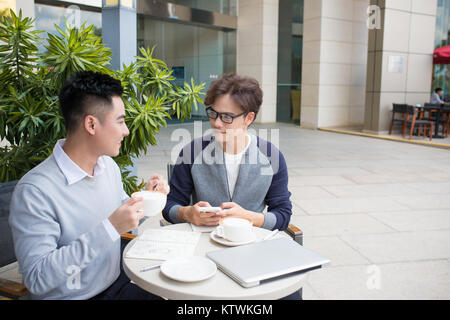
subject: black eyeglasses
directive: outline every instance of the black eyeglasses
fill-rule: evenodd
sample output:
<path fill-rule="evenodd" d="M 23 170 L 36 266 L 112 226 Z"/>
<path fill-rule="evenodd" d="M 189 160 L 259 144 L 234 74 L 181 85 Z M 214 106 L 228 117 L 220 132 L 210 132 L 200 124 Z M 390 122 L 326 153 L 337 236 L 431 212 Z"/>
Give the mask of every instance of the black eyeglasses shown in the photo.
<path fill-rule="evenodd" d="M 227 113 L 221 113 L 216 111 L 211 108 L 213 107 L 210 107 L 206 108 L 206 113 L 208 117 L 209 118 L 214 120 L 220 117 L 221 121 L 228 124 L 231 124 L 235 118 L 239 117 L 245 114 L 245 115 L 248 113 L 244 112 L 243 113 L 236 115 L 231 115 Z"/>

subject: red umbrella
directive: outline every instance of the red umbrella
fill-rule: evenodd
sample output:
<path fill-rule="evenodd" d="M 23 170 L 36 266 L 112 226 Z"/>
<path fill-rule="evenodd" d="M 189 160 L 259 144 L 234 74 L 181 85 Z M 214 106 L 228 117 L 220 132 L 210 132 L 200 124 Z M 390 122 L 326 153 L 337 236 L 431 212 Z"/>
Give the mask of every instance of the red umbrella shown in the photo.
<path fill-rule="evenodd" d="M 450 64 L 450 45 L 446 45 L 446 46 L 438 48 L 435 49 L 433 55 L 433 64 Z"/>

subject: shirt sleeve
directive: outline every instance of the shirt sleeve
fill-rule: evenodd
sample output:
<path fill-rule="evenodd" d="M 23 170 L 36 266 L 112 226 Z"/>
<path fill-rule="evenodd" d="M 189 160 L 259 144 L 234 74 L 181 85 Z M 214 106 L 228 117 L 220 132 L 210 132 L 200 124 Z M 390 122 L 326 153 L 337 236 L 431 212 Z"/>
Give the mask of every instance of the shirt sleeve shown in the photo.
<path fill-rule="evenodd" d="M 106 219 L 102 221 L 103 225 L 105 228 L 112 241 L 114 242 L 120 239 L 120 235 L 115 228 L 108 219 Z"/>
<path fill-rule="evenodd" d="M 277 161 L 277 165 L 271 164 L 274 169 L 274 173 L 271 184 L 265 198 L 265 202 L 268 207 L 267 212 L 265 215 L 265 221 L 262 228 L 283 230 L 287 229 L 292 213 L 292 204 L 290 200 L 291 194 L 288 189 L 288 172 L 285 160 L 281 152 L 277 150 L 274 150 L 271 157 Z"/>
<path fill-rule="evenodd" d="M 103 252 L 115 243 L 105 227 L 105 222 L 92 226 L 90 231 L 80 235 L 77 239 L 66 245 L 59 247 L 58 242 L 61 235 L 61 230 L 57 215 L 52 207 L 51 202 L 37 187 L 29 184 L 18 184 L 13 194 L 11 204 L 9 220 L 13 237 L 16 255 L 19 265 L 19 270 L 23 277 L 24 284 L 32 294 L 42 296 L 66 282 L 69 276 L 67 270 L 75 266 L 83 270 Z"/>
<path fill-rule="evenodd" d="M 194 187 L 193 181 L 190 170 L 190 164 L 179 163 L 174 166 L 169 184 L 170 186 L 170 191 L 167 197 L 167 202 L 165 207 L 163 210 L 163 215 L 166 220 L 172 223 L 178 223 L 182 222 L 178 219 L 178 209 L 183 206 L 186 206 L 190 204 L 191 197 Z"/>

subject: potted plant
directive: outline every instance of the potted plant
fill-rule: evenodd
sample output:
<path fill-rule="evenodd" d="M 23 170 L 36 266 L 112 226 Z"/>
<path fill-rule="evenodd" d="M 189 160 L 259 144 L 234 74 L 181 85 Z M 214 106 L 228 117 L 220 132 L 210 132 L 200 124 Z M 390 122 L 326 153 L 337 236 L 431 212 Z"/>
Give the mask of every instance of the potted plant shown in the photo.
<path fill-rule="evenodd" d="M 65 137 L 65 126 L 59 110 L 58 99 L 59 90 L 67 79 L 77 71 L 88 70 L 106 73 L 121 81 L 124 88 L 123 99 L 127 116 L 126 123 L 131 134 L 125 138 L 119 156 L 114 158 L 121 170 L 125 191 L 129 194 L 144 187 L 143 181 L 138 185 L 137 177 L 131 175 L 128 169 L 132 164 L 131 159 L 146 153 L 148 146 L 156 144 L 155 136 L 161 127 L 167 125 L 167 119 L 174 117 L 184 120 L 190 117 L 192 105 L 197 109 L 197 104 L 202 102 L 204 83 L 198 85 L 192 80 L 181 87 L 171 84 L 174 79 L 171 71 L 163 61 L 153 58 L 153 49 L 140 48 L 140 54 L 132 64 L 123 66 L 122 70 L 110 70 L 109 65 L 111 58 L 111 50 L 103 45 L 100 37 L 95 34 L 93 26 L 82 25 L 78 30 L 66 23 L 65 31 L 56 26 L 58 33 L 54 35 L 49 33 L 44 45 L 46 51 L 39 54 L 37 44 L 42 39 L 38 36 L 42 31 L 32 30 L 33 20 L 22 16 L 21 11 L 17 16 L 11 9 L 9 16 L 0 17 L 0 141 L 6 141 L 7 145 L 0 148 L 0 183 L 19 179 L 28 171 L 49 156 L 57 140 Z"/>

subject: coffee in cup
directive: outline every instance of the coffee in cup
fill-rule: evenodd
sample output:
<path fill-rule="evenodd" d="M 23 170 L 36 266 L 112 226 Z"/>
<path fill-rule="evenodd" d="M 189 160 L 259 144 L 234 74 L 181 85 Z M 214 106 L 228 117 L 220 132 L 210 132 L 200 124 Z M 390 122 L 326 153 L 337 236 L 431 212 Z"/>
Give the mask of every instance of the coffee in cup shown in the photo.
<path fill-rule="evenodd" d="M 254 237 L 253 232 L 253 228 L 252 223 L 248 220 L 243 218 L 229 217 L 231 218 L 226 218 L 222 220 L 220 224 L 216 229 L 216 234 L 220 237 L 233 242 L 240 242 L 251 241 Z"/>
<path fill-rule="evenodd" d="M 156 191 L 149 191 L 140 191 L 132 193 L 132 198 L 136 198 L 140 197 L 144 199 L 142 200 L 143 204 L 143 211 L 145 216 L 152 216 L 156 215 L 162 211 L 166 205 L 167 197 L 166 195 L 160 192 Z"/>

